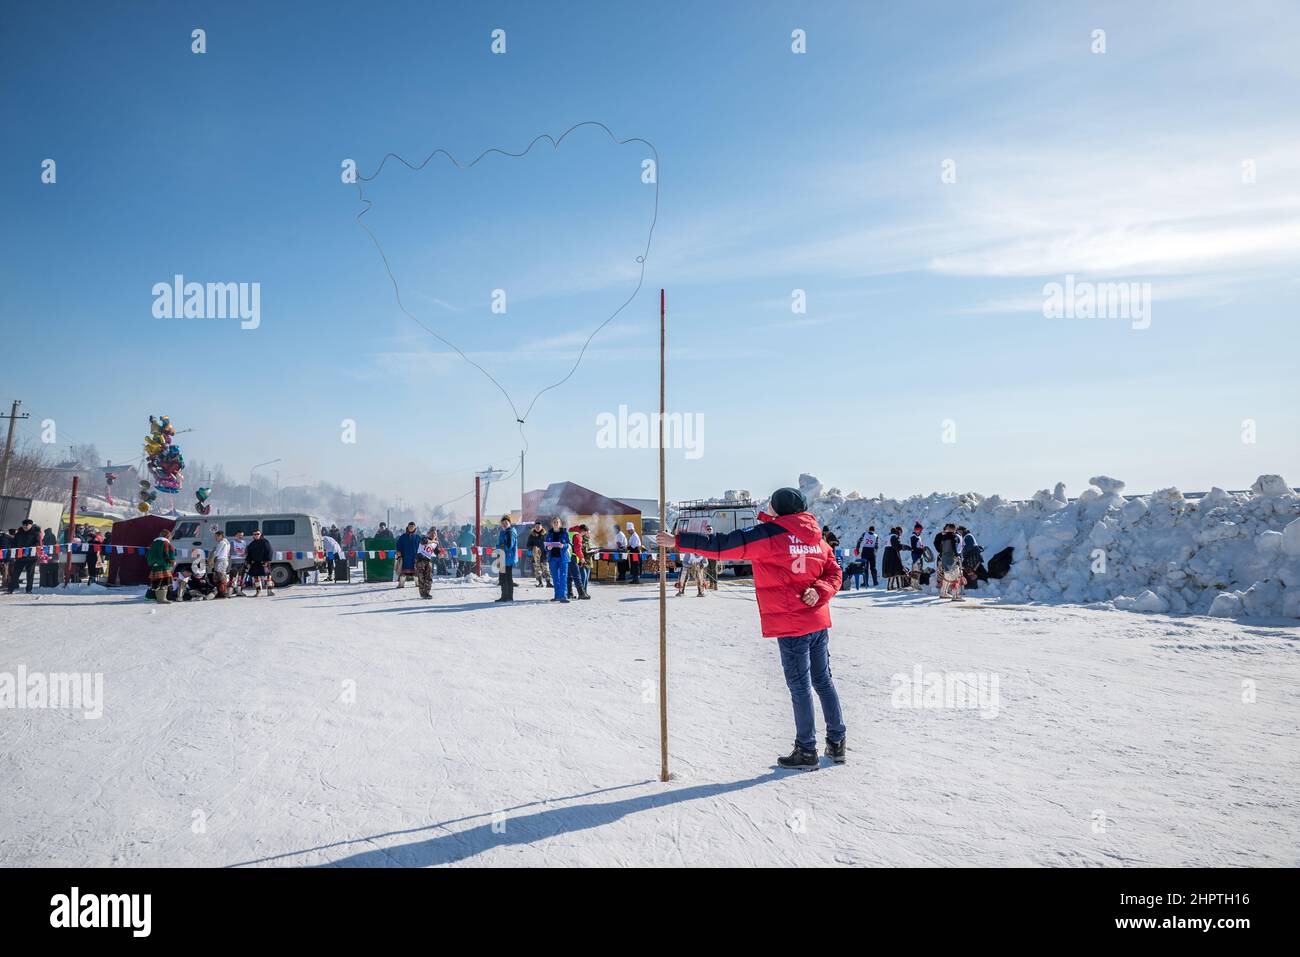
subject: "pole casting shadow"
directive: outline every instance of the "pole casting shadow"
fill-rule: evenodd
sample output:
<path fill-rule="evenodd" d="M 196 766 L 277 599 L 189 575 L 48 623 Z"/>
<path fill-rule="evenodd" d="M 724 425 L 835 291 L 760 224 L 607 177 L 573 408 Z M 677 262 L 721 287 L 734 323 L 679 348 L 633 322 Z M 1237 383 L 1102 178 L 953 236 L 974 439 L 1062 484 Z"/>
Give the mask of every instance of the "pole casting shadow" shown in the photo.
<path fill-rule="evenodd" d="M 423 867 L 458 863 L 495 848 L 530 844 L 543 839 L 605 826 L 637 812 L 664 808 L 679 803 L 731 793 L 785 777 L 780 771 L 774 770 L 756 777 L 727 783 L 698 785 L 616 801 L 548 808 L 521 816 L 505 816 L 501 831 L 494 831 L 491 820 L 467 830 L 438 834 L 425 840 L 387 848 L 374 847 L 345 856 L 320 866 L 333 867 Z M 399 834 L 438 830 L 460 821 L 492 816 L 483 814 L 413 829 L 355 839 L 232 865 L 236 867 L 277 861 L 315 851 L 373 841 Z M 646 781 L 588 793 L 597 794 L 655 783 Z"/>

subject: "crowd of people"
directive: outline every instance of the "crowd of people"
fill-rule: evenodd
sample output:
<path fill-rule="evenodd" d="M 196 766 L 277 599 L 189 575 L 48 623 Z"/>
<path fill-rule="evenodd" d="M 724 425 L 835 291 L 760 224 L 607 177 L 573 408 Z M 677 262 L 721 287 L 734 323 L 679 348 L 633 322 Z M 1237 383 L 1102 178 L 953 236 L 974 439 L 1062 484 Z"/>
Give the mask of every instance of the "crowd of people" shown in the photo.
<path fill-rule="evenodd" d="M 12 595 L 22 585 L 26 593 L 32 593 L 33 587 L 50 588 L 66 583 L 97 582 L 103 573 L 106 546 L 111 545 L 111 532 L 104 532 L 90 524 L 78 525 L 69 536 L 67 529 L 61 537 L 50 528 L 41 529 L 29 518 L 23 520 L 18 527 L 0 530 L 0 552 L 13 549 L 38 549 L 34 555 L 13 556 L 0 559 L 0 590 Z M 70 543 L 90 546 L 83 552 L 57 554 L 44 547 Z"/>
<path fill-rule="evenodd" d="M 383 521 L 368 535 L 360 526 L 333 524 L 321 532 L 327 559 L 321 569 L 325 581 L 347 581 L 356 559 L 346 556 L 391 543 L 396 588 L 413 581 L 422 599 L 432 598 L 432 581 L 438 577 L 464 578 L 477 567 L 472 550 L 476 545 L 493 545 L 501 602 L 513 601 L 517 574 L 554 593 L 551 601 L 590 600 L 589 585 L 597 554 L 615 552 L 616 581 L 636 584 L 643 576 L 643 543 L 630 520 L 599 547 L 586 523 L 567 525 L 559 516 L 518 529 L 509 515 L 496 526 L 482 526 L 476 540 L 473 524 L 418 529 L 413 520 L 396 536 Z M 982 548 L 969 528 L 948 522 L 927 545 L 919 521 L 905 542 L 903 526 L 893 526 L 883 537 L 870 525 L 847 555 L 837 534 L 828 524 L 820 527 L 820 538 L 834 554 L 842 572 L 842 591 L 878 587 L 883 577 L 886 591 L 933 589 L 941 597 L 961 602 L 963 590 L 987 579 Z M 228 538 L 216 531 L 217 542 L 206 562 L 178 571 L 169 532 L 161 533 L 149 549 L 150 596 L 159 602 L 234 597 L 275 593 L 270 573 L 274 552 L 258 530 L 248 539 L 242 531 Z M 0 549 L 21 549 L 69 542 L 93 546 L 73 554 L 72 560 L 43 548 L 34 555 L 0 560 L 0 589 L 11 595 L 21 586 L 57 587 L 60 583 L 100 581 L 112 534 L 85 524 L 58 537 L 52 529 L 39 529 L 29 518 L 16 528 L 0 531 Z M 685 551 L 676 558 L 676 596 L 693 584 L 698 598 L 717 587 L 718 559 Z"/>
<path fill-rule="evenodd" d="M 514 601 L 515 574 L 532 577 L 536 585 L 553 591 L 552 601 L 590 600 L 589 585 L 596 555 L 610 550 L 619 554 L 615 564 L 617 582 L 639 583 L 643 573 L 642 542 L 634 523 L 628 520 L 625 528 L 617 528 L 606 547 L 599 547 L 586 523 L 567 525 L 559 515 L 548 522 L 534 521 L 526 532 L 516 527 L 511 515 L 503 515 L 495 528 L 484 526 L 476 538 L 473 525 L 422 530 L 411 520 L 393 541 L 396 587 L 403 588 L 408 581 L 414 581 L 422 599 L 431 598 L 434 577 L 466 577 L 476 568 L 472 548 L 484 546 L 495 549 L 492 559 L 496 568 L 500 590 L 499 602 Z M 393 536 L 382 522 L 372 536 L 365 536 L 350 527 L 340 530 L 334 525 L 322 533 L 327 552 L 345 553 L 377 546 Z M 327 580 L 340 573 L 327 568 Z"/>
<path fill-rule="evenodd" d="M 844 589 L 879 586 L 880 577 L 884 578 L 886 591 L 910 590 L 919 592 L 932 585 L 939 595 L 955 601 L 964 600 L 961 591 L 989 578 L 983 559 L 983 548 L 969 528 L 955 523 L 946 523 L 928 546 L 925 541 L 923 524 L 916 522 L 905 545 L 903 526 L 890 527 L 884 547 L 874 525 L 861 535 L 855 549 L 855 557 L 844 566 Z M 839 548 L 839 540 L 829 528 L 823 526 L 823 538 L 834 548 Z M 878 549 L 881 557 L 879 574 L 876 566 Z"/>

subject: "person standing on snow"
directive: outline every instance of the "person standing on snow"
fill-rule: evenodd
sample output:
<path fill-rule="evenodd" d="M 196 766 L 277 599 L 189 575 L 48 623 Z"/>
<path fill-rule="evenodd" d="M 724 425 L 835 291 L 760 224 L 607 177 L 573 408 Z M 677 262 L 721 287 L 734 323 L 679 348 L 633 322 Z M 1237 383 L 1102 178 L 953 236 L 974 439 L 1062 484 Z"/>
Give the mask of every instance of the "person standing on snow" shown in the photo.
<path fill-rule="evenodd" d="M 501 517 L 497 546 L 502 551 L 502 563 L 499 575 L 499 581 L 501 588 L 501 595 L 495 602 L 513 602 L 513 572 L 518 556 L 518 537 L 509 514 Z"/>
<path fill-rule="evenodd" d="M 538 587 L 552 587 L 548 562 L 543 550 L 543 545 L 546 535 L 545 526 L 539 521 L 535 521 L 527 539 L 527 547 L 530 551 L 533 564 L 533 574 Z"/>
<path fill-rule="evenodd" d="M 964 526 L 958 526 L 957 533 L 961 539 L 961 553 L 963 570 L 968 584 L 973 588 L 977 587 L 976 583 L 979 579 L 979 572 L 982 565 L 982 547 L 977 542 L 972 532 Z"/>
<path fill-rule="evenodd" d="M 41 545 L 41 533 L 30 518 L 25 518 L 15 532 L 8 547 L 12 549 L 33 550 L 29 555 L 25 550 L 22 555 L 12 558 L 10 576 L 7 590 L 10 595 L 17 589 L 21 576 L 26 575 L 25 593 L 30 594 L 33 588 L 33 580 L 38 560 L 34 549 Z"/>
<path fill-rule="evenodd" d="M 911 587 L 920 590 L 919 580 L 923 565 L 925 547 L 922 539 L 923 525 L 919 522 L 915 522 L 913 532 L 910 538 L 909 546 L 911 554 L 911 566 L 910 571 Z"/>
<path fill-rule="evenodd" d="M 641 552 L 642 546 L 641 539 L 632 522 L 627 522 L 628 531 L 629 567 L 630 576 L 632 584 L 639 584 L 641 578 L 642 560 Z"/>
<path fill-rule="evenodd" d="M 571 550 L 569 533 L 564 529 L 562 519 L 557 516 L 551 519 L 551 527 L 544 539 L 544 546 L 547 551 L 551 577 L 553 582 L 554 596 L 551 600 L 567 603 L 568 568 Z"/>
<path fill-rule="evenodd" d="M 881 572 L 886 581 L 886 591 L 902 590 L 902 580 L 906 573 L 901 554 L 902 550 L 901 537 L 902 531 L 900 526 L 890 527 L 888 543 L 883 550 Z"/>
<path fill-rule="evenodd" d="M 838 537 L 831 529 L 828 525 L 823 525 L 821 531 L 822 537 L 831 550 L 833 556 L 838 564 L 840 564 L 842 577 L 842 586 L 848 583 L 843 581 L 844 564 L 839 553 L 840 541 Z"/>
<path fill-rule="evenodd" d="M 616 563 L 618 581 L 622 582 L 627 580 L 629 565 L 627 553 L 628 540 L 622 529 L 616 527 L 614 546 L 618 556 Z"/>
<path fill-rule="evenodd" d="M 475 540 L 474 532 L 471 525 L 465 523 L 462 527 L 457 539 L 457 549 L 458 577 L 467 577 L 473 565 L 471 558 Z"/>
<path fill-rule="evenodd" d="M 333 581 L 336 563 L 342 555 L 343 549 L 337 538 L 330 534 L 322 534 L 322 543 L 325 554 L 326 570 L 326 581 Z"/>
<path fill-rule="evenodd" d="M 171 542 L 171 529 L 162 529 L 148 549 L 146 560 L 149 571 L 149 580 L 155 602 L 164 604 L 170 602 L 168 594 L 173 575 L 176 553 Z"/>
<path fill-rule="evenodd" d="M 938 595 L 943 598 L 946 589 L 954 601 L 963 600 L 960 593 L 964 575 L 960 554 L 960 541 L 953 523 L 947 523 L 935 540 L 936 566 L 936 576 L 938 580 Z"/>
<path fill-rule="evenodd" d="M 211 553 L 212 573 L 216 588 L 216 597 L 220 599 L 227 598 L 228 579 L 231 557 L 231 544 L 225 537 L 223 531 L 217 530 L 214 534 L 215 542 Z"/>
<path fill-rule="evenodd" d="M 430 599 L 435 560 L 437 553 L 436 531 L 431 528 L 429 533 L 420 536 L 415 562 L 416 583 L 421 599 Z"/>
<path fill-rule="evenodd" d="M 234 586 L 233 596 L 243 597 L 246 569 L 246 551 L 248 543 L 245 539 L 243 530 L 238 530 L 230 541 L 231 551 L 231 580 Z"/>
<path fill-rule="evenodd" d="M 763 637 L 776 637 L 793 708 L 796 730 L 794 751 L 776 761 L 783 768 L 817 769 L 818 765 L 813 691 L 820 700 L 826 728 L 826 754 L 838 765 L 846 761 L 846 729 L 829 662 L 830 602 L 839 589 L 843 572 L 823 538 L 802 492 L 789 487 L 775 490 L 768 505 L 774 514 L 760 513 L 758 526 L 717 535 L 689 533 L 656 535 L 656 546 L 724 559 L 744 559 L 752 568 Z"/>
<path fill-rule="evenodd" d="M 694 580 L 697 584 L 697 597 L 705 597 L 705 564 L 707 560 L 704 556 L 692 553 L 688 553 L 681 556 L 682 562 L 680 569 L 676 591 L 676 596 L 682 596 L 689 581 Z"/>
<path fill-rule="evenodd" d="M 572 551 L 569 572 L 569 598 L 574 597 L 574 591 L 578 600 L 589 600 L 590 596 L 587 589 L 588 576 L 590 567 L 586 551 L 589 541 L 586 524 L 577 524 L 569 528 Z"/>
<path fill-rule="evenodd" d="M 17 529 L 10 529 L 6 530 L 0 529 L 0 588 L 9 594 L 8 587 L 12 560 L 10 556 L 10 550 L 13 546 L 13 539 L 16 534 Z"/>
<path fill-rule="evenodd" d="M 859 538 L 858 547 L 863 568 L 863 577 L 867 583 L 867 588 L 879 584 L 876 565 L 876 552 L 879 542 L 874 526 L 869 526 L 868 530 Z"/>
<path fill-rule="evenodd" d="M 264 583 L 269 597 L 274 595 L 270 566 L 275 554 L 260 528 L 253 531 L 253 538 L 248 544 L 245 552 L 247 572 L 253 579 L 255 591 L 254 597 L 259 597 Z"/>
<path fill-rule="evenodd" d="M 96 584 L 100 569 L 100 564 L 103 542 L 103 535 L 98 529 L 88 526 L 85 540 L 87 544 L 86 564 L 87 584 Z"/>
<path fill-rule="evenodd" d="M 416 575 L 415 562 L 420 543 L 420 537 L 416 529 L 416 523 L 412 521 L 407 523 L 405 530 L 396 540 L 396 548 L 397 554 L 395 564 L 397 575 L 397 588 L 403 588 L 407 577 L 414 579 Z"/>

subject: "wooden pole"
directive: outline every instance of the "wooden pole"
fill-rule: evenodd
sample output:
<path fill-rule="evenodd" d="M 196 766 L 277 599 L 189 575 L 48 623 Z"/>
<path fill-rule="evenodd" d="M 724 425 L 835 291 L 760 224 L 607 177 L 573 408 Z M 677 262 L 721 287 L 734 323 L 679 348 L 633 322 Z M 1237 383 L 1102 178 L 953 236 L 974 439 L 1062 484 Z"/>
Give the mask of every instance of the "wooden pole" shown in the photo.
<path fill-rule="evenodd" d="M 475 553 L 475 559 L 474 563 L 476 575 L 481 575 L 481 554 L 480 550 L 481 544 L 481 476 L 476 475 L 475 480 L 475 527 L 474 531 Z"/>
<path fill-rule="evenodd" d="M 67 531 L 68 555 L 65 570 L 65 576 L 64 587 L 71 580 L 72 572 L 72 542 L 75 535 L 76 521 L 76 514 L 79 476 L 73 475 L 72 485 L 69 522 Z"/>
<path fill-rule="evenodd" d="M 667 552 L 664 536 L 666 532 L 666 485 L 664 435 L 665 403 L 665 344 L 666 340 L 665 293 L 661 288 L 660 371 L 659 464 L 659 532 L 658 540 L 659 608 L 660 672 L 659 676 L 660 700 L 661 763 L 661 782 L 669 781 L 668 752 L 668 743 L 666 645 L 666 579 Z"/>

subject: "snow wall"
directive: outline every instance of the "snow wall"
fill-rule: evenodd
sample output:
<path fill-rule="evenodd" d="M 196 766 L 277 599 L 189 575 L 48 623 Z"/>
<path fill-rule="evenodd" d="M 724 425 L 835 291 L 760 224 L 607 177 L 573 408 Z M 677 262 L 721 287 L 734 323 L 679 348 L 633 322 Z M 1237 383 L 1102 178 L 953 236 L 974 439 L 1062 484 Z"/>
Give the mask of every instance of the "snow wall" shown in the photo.
<path fill-rule="evenodd" d="M 1123 497 L 1124 482 L 1100 475 L 1074 500 L 1067 499 L 1064 483 L 1038 493 L 1029 501 L 1011 502 L 974 493 L 916 496 L 903 500 L 842 495 L 836 488 L 825 491 L 813 476 L 802 475 L 799 482 L 820 521 L 838 533 L 843 547 L 853 548 L 869 524 L 886 540 L 890 526 L 903 525 L 906 539 L 916 521 L 923 523 L 928 544 L 946 521 L 970 527 L 984 549 L 985 561 L 1010 544 L 1016 561 L 1007 577 L 979 591 L 1014 601 L 1086 603 L 1111 602 L 1121 610 L 1199 614 L 1227 617 L 1300 617 L 1300 498 L 1279 475 L 1262 475 L 1247 493 L 1230 493 L 1216 487 L 1200 499 L 1187 499 L 1174 487 L 1130 499 Z"/>

